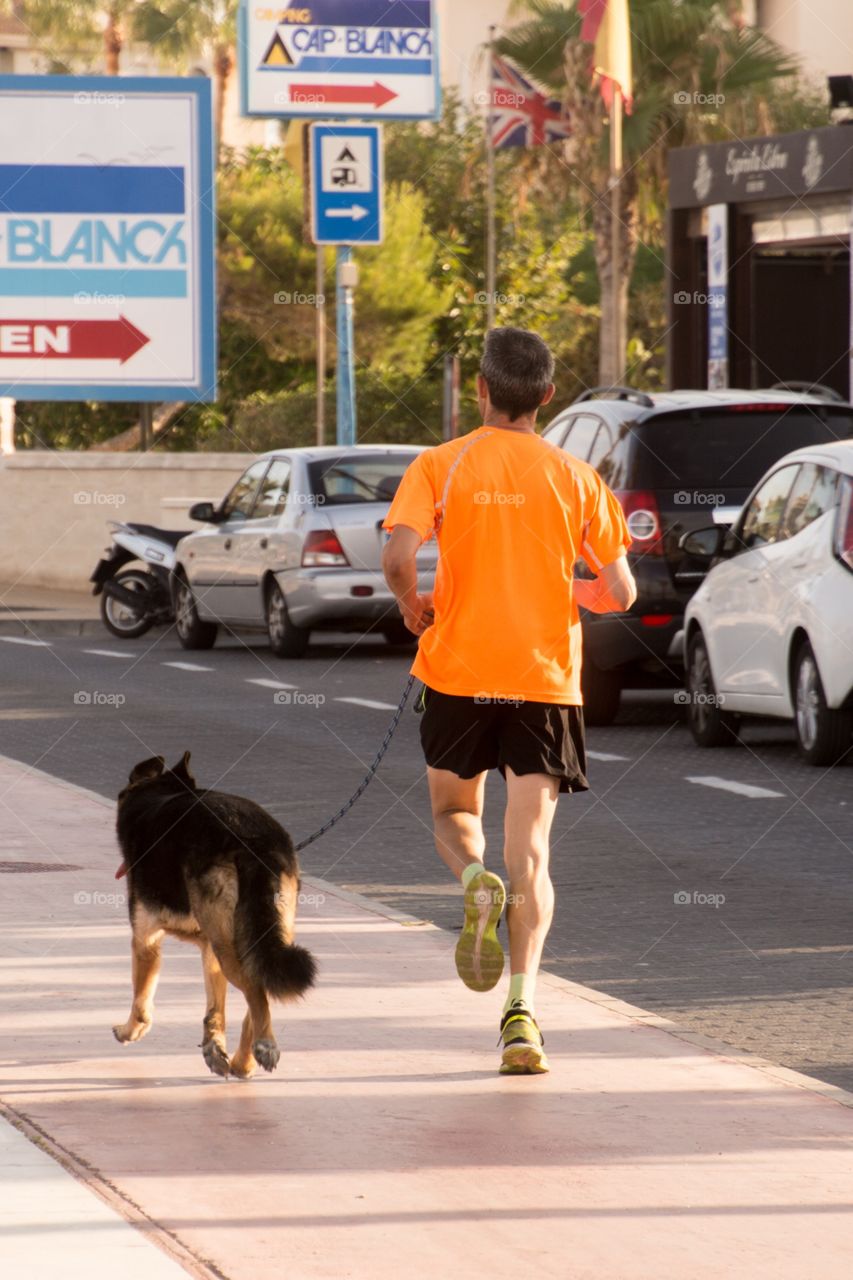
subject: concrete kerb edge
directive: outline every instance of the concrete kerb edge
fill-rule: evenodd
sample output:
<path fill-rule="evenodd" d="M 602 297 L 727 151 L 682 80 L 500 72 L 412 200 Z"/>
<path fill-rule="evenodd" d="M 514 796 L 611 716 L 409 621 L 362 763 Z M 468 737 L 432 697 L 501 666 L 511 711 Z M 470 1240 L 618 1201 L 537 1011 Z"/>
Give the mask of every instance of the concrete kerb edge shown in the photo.
<path fill-rule="evenodd" d="M 16 1129 L 25 1138 L 47 1154 L 67 1172 L 94 1194 L 113 1211 L 196 1280 L 228 1280 L 226 1274 L 208 1262 L 194 1254 L 180 1239 L 154 1220 L 128 1196 L 117 1188 L 96 1169 L 57 1142 L 42 1128 L 0 1099 L 0 1116 Z"/>
<path fill-rule="evenodd" d="M 716 1039 L 684 1029 L 677 1023 L 607 994 L 549 973 L 543 970 L 539 977 L 544 985 L 586 1001 L 628 1021 L 660 1032 L 711 1055 L 758 1071 L 779 1083 L 806 1091 L 853 1110 L 853 1092 L 795 1071 Z M 305 875 L 302 882 L 348 904 L 405 927 L 416 927 L 429 931 L 446 932 L 432 923 L 377 902 L 360 893 L 342 888 L 323 878 Z M 57 778 L 37 768 L 28 766 L 13 758 L 0 755 L 0 762 L 21 768 L 54 785 L 76 792 L 102 806 L 113 809 L 114 803 L 95 792 Z"/>
<path fill-rule="evenodd" d="M 0 623 L 0 636 L 15 636 L 43 638 L 53 636 L 59 637 L 66 636 L 76 637 L 107 634 L 102 622 L 98 618 L 84 619 L 66 619 L 28 618 L 23 614 L 20 619 L 3 619 Z"/>

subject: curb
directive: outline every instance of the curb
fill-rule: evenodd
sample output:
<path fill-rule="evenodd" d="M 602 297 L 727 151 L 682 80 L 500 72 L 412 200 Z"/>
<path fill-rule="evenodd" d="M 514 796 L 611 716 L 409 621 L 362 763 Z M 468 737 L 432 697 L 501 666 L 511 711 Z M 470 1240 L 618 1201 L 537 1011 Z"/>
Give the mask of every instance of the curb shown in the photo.
<path fill-rule="evenodd" d="M 30 620 L 24 617 L 0 620 L 0 636 L 16 636 L 38 638 L 53 636 L 69 636 L 108 635 L 99 618 L 75 619 L 58 619 L 42 618 Z"/>
<path fill-rule="evenodd" d="M 632 1023 L 650 1028 L 711 1055 L 755 1070 L 780 1084 L 801 1089 L 842 1106 L 853 1109 L 853 1092 L 785 1067 L 722 1041 L 683 1028 L 676 1022 L 628 1003 L 605 993 L 542 970 L 539 977 L 544 985 L 590 1003 Z M 302 882 L 355 907 L 404 927 L 417 927 L 428 931 L 447 932 L 431 922 L 408 914 L 318 877 L 306 875 Z M 44 771 L 4 755 L 0 755 L 0 762 L 22 768 L 52 784 L 75 792 L 105 808 L 114 809 L 114 802 L 91 790 L 52 776 Z"/>

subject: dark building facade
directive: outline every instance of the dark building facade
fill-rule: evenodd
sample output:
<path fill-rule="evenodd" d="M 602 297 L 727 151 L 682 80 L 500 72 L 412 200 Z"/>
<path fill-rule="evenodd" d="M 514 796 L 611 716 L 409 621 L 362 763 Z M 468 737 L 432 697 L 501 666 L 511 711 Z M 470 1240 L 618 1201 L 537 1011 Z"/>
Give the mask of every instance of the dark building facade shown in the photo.
<path fill-rule="evenodd" d="M 761 388 L 792 381 L 823 384 L 848 399 L 853 395 L 851 281 L 851 226 L 853 222 L 853 125 L 837 125 L 785 135 L 675 149 L 669 156 L 670 188 L 667 233 L 668 299 L 667 383 L 670 388 Z"/>

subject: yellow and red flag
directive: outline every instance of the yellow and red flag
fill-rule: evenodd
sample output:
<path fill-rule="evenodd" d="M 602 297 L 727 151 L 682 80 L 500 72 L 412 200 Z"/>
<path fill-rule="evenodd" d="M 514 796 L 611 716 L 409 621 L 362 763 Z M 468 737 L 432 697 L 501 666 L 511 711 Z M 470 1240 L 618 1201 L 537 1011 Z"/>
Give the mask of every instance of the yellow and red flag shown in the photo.
<path fill-rule="evenodd" d="M 631 45 L 628 0 L 578 0 L 578 10 L 582 17 L 581 40 L 594 45 L 593 70 L 599 81 L 603 99 L 609 110 L 612 105 L 615 85 L 621 92 L 627 114 L 631 112 L 633 95 Z"/>

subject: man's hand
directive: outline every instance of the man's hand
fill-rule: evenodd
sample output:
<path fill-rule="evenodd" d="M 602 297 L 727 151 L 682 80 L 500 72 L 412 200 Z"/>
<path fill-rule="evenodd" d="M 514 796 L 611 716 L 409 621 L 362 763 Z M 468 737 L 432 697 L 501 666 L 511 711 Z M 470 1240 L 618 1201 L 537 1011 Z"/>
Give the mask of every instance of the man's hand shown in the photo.
<path fill-rule="evenodd" d="M 434 621 L 433 604 L 433 593 L 416 594 L 411 604 L 398 599 L 398 606 L 406 627 L 414 634 L 418 636 L 422 635 Z"/>
<path fill-rule="evenodd" d="M 573 591 L 576 605 L 595 613 L 623 612 L 629 609 L 637 597 L 636 585 L 625 555 L 602 569 L 600 576 L 594 581 L 579 579 L 573 580 Z"/>

